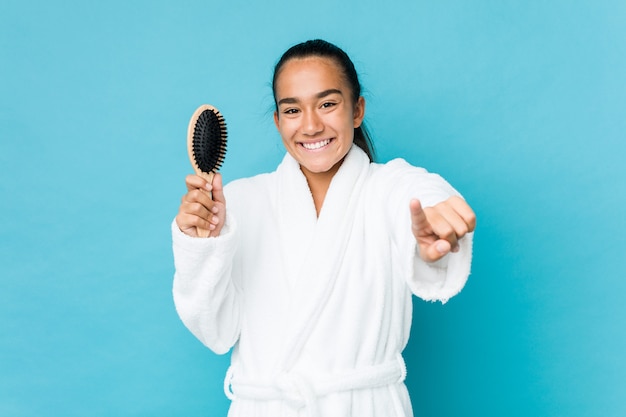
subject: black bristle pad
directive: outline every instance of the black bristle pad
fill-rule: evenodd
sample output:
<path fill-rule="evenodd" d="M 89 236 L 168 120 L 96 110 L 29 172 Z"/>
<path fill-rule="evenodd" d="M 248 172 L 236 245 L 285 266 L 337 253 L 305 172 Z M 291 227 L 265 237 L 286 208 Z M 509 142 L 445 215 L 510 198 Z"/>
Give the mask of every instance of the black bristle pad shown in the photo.
<path fill-rule="evenodd" d="M 226 137 L 227 139 L 226 125 L 224 119 L 220 114 L 208 109 L 200 114 L 195 124 L 193 135 L 193 154 L 197 165 L 201 171 L 207 173 L 218 170 L 223 163 L 226 149 Z"/>

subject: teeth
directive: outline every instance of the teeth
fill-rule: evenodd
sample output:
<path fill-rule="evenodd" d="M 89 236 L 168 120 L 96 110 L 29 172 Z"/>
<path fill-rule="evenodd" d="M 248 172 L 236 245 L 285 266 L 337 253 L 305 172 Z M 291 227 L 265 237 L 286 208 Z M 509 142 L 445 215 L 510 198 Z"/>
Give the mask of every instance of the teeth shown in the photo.
<path fill-rule="evenodd" d="M 303 147 L 309 150 L 313 150 L 318 149 L 325 146 L 329 144 L 331 140 L 327 139 L 322 141 L 313 143 L 302 143 Z"/>

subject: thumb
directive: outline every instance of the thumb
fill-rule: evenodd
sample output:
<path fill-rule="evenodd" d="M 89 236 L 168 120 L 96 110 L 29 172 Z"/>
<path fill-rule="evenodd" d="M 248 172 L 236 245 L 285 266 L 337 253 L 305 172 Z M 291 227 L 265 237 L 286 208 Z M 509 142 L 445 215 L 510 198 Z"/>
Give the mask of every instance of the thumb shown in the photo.
<path fill-rule="evenodd" d="M 221 203 L 225 204 L 225 196 L 224 198 L 223 190 L 222 177 L 220 173 L 216 173 L 214 176 L 212 183 L 212 199 L 217 202 L 221 202 Z"/>

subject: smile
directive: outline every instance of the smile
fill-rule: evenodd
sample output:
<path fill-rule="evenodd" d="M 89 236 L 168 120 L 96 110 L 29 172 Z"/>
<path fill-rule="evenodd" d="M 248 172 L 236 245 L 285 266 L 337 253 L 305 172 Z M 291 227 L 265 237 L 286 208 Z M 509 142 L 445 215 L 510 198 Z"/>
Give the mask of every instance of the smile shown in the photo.
<path fill-rule="evenodd" d="M 310 143 L 301 143 L 301 144 L 305 149 L 312 150 L 316 150 L 321 148 L 329 144 L 332 140 L 333 139 L 327 139 L 318 142 Z"/>

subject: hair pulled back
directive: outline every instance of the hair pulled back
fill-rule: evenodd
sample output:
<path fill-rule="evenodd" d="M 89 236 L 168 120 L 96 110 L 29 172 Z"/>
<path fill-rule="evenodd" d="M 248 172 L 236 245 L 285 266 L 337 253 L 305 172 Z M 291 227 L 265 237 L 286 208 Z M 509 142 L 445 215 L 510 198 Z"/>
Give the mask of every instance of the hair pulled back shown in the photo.
<path fill-rule="evenodd" d="M 361 94 L 361 87 L 356 70 L 353 63 L 347 54 L 340 48 L 326 41 L 319 39 L 304 42 L 293 46 L 285 52 L 275 66 L 272 82 L 273 95 L 276 108 L 277 110 L 276 91 L 276 81 L 285 63 L 292 59 L 298 59 L 310 57 L 316 57 L 329 58 L 335 61 L 341 69 L 344 77 L 348 83 L 351 89 L 353 103 L 356 104 Z M 371 162 L 374 160 L 374 155 L 372 142 L 370 136 L 362 122 L 361 126 L 354 129 L 354 143 L 362 149 L 367 155 Z"/>

